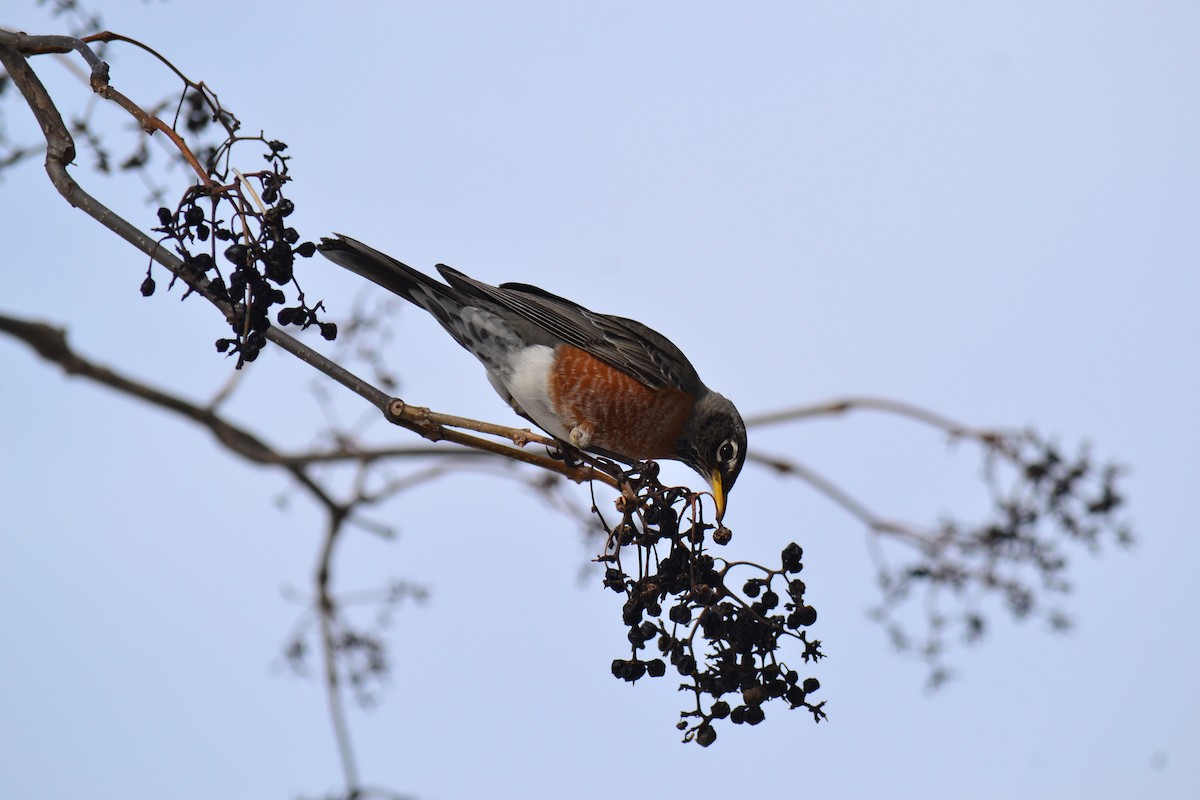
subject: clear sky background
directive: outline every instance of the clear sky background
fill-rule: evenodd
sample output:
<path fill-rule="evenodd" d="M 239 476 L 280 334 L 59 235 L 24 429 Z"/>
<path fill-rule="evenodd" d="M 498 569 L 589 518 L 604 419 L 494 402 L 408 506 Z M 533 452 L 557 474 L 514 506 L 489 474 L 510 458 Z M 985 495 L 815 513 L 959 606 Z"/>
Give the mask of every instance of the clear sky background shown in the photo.
<path fill-rule="evenodd" d="M 450 478 L 405 495 L 383 512 L 402 532 L 394 544 L 359 534 L 346 545 L 336 581 L 343 590 L 374 586 L 389 576 L 423 581 L 433 593 L 427 606 L 403 608 L 392 628 L 396 672 L 380 707 L 351 715 L 364 781 L 432 798 L 734 796 L 1052 798 L 1191 797 L 1200 781 L 1200 693 L 1196 689 L 1200 545 L 1196 515 L 1200 342 L 1200 10 L 1194 3 L 242 3 L 122 2 L 99 5 L 107 27 L 147 42 L 215 89 L 248 128 L 289 142 L 301 234 L 349 233 L 422 268 L 444 261 L 487 281 L 520 280 L 653 325 L 688 352 L 704 379 L 750 414 L 850 394 L 878 394 L 926 405 L 972 425 L 1036 426 L 1069 447 L 1091 439 L 1098 456 L 1129 463 L 1130 518 L 1141 541 L 1131 552 L 1076 553 L 1069 607 L 1079 625 L 1065 637 L 1001 619 L 983 644 L 953 657 L 959 679 L 931 695 L 921 665 L 897 656 L 864 611 L 876 601 L 863 529 L 812 490 L 748 467 L 731 498 L 729 517 L 739 555 L 765 558 L 796 538 L 828 659 L 818 667 L 829 723 L 774 708 L 758 728 L 723 726 L 712 749 L 681 745 L 673 725 L 682 700 L 669 680 L 622 685 L 607 670 L 625 648 L 619 598 L 579 574 L 593 552 L 573 525 L 503 478 Z M 302 610 L 286 593 L 308 590 L 321 518 L 278 474 L 245 467 L 190 425 L 58 373 L 10 340 L 0 338 L 0 797 L 263 798 L 335 791 L 340 776 L 320 688 L 281 669 L 278 651 Z M 64 325 L 82 352 L 201 401 L 213 395 L 233 366 L 212 351 L 222 323 L 204 303 L 137 295 L 145 259 L 59 199 L 35 159 L 0 180 L 0 310 Z M 751 448 L 795 456 L 850 488 L 884 515 L 918 523 L 985 513 L 973 452 L 894 420 L 855 417 L 751 432 Z M 469 416 L 512 421 L 477 365 L 421 313 L 400 308 L 394 357 L 405 399 Z M 307 446 L 324 418 L 305 390 L 313 374 L 293 359 L 267 353 L 234 400 L 231 413 L 286 450 Z M 123 48 L 114 55 L 113 81 L 137 100 L 155 100 L 171 87 L 149 60 Z M 359 285 L 317 258 L 302 265 L 304 289 L 344 315 Z M 76 170 L 96 194 L 146 227 L 155 224 L 140 184 Z M 0 9 L 0 23 L 46 34 L 65 30 L 28 1 Z M 48 57 L 37 66 L 68 109 L 88 103 L 84 89 Z M 27 111 L 5 98 L 10 136 L 35 136 Z M 400 444 L 412 438 L 377 424 L 371 435 Z M 338 412 L 352 420 L 362 406 L 346 395 Z"/>

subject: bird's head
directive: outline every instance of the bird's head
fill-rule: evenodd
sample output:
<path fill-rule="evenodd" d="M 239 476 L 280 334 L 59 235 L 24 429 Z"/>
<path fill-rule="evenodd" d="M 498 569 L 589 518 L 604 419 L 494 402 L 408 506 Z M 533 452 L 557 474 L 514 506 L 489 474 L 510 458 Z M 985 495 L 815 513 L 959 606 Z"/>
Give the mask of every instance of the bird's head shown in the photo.
<path fill-rule="evenodd" d="M 741 416 L 733 404 L 726 397 L 708 390 L 698 399 L 680 442 L 676 457 L 695 470 L 709 482 L 715 500 L 718 522 L 723 518 L 727 498 L 744 464 L 747 444 L 746 428 Z"/>

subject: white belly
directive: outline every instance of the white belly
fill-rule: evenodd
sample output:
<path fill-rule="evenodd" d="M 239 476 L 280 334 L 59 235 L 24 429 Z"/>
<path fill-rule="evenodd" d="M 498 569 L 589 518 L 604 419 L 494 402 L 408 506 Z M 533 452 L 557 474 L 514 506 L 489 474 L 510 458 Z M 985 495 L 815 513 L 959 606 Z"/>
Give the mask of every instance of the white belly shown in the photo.
<path fill-rule="evenodd" d="M 534 345 L 519 351 L 511 361 L 512 371 L 502 380 L 489 371 L 488 376 L 493 386 L 501 396 L 511 397 L 513 402 L 541 428 L 552 435 L 565 441 L 569 441 L 569 432 L 560 425 L 551 400 L 548 377 L 555 358 L 555 349 L 544 345 Z"/>

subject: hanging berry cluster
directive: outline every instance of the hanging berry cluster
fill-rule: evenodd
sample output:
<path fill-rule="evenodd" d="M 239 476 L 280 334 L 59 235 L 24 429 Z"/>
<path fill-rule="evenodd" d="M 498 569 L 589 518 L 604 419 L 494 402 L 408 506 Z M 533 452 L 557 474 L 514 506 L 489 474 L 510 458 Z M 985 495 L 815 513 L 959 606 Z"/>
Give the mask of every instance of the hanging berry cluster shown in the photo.
<path fill-rule="evenodd" d="M 204 155 L 208 180 L 189 187 L 175 208 L 158 208 L 159 227 L 154 228 L 184 261 L 182 271 L 171 279 L 181 278 L 189 285 L 185 296 L 197 290 L 222 305 L 233 335 L 216 340 L 217 351 L 237 356 L 237 368 L 255 360 L 265 345 L 273 308 L 279 306 L 274 319 L 281 326 L 294 325 L 304 329 L 316 324 L 325 340 L 337 338 L 336 324 L 320 320 L 321 302 L 309 305 L 294 273 L 296 257 L 310 258 L 317 250 L 311 241 L 300 242 L 299 232 L 288 223 L 296 204 L 285 196 L 284 187 L 289 182 L 287 145 L 281 141 L 235 135 L 239 123 L 208 93 L 198 90 L 188 95 L 186 128 L 195 135 L 205 129 L 204 119 L 221 123 L 227 138 L 217 147 L 195 148 Z M 268 168 L 243 174 L 230 166 L 230 156 L 235 143 L 260 142 Z M 141 285 L 141 293 L 149 297 L 156 290 L 152 262 Z M 295 299 L 290 301 L 287 290 L 295 291 Z M 209 117 L 202 113 L 205 108 L 213 109 Z"/>
<path fill-rule="evenodd" d="M 780 658 L 781 647 L 788 638 L 800 644 L 799 658 L 807 664 L 823 658 L 819 640 L 809 640 L 804 629 L 816 622 L 817 611 L 805 602 L 805 583 L 795 576 L 803 569 L 801 547 L 793 542 L 782 550 L 779 568 L 723 560 L 709 553 L 709 544 L 724 545 L 732 539 L 729 529 L 705 523 L 699 513 L 699 496 L 682 487 L 664 487 L 657 479 L 658 465 L 648 462 L 622 475 L 631 490 L 617 502 L 623 520 L 611 530 L 604 586 L 626 596 L 622 612 L 632 657 L 613 660 L 612 675 L 632 683 L 644 677 L 664 677 L 668 663 L 685 680 L 680 689 L 690 692 L 696 705 L 681 712 L 677 727 L 685 732 L 684 739 L 706 747 L 715 741 L 717 720 L 755 726 L 765 718 L 765 703 L 781 699 L 789 708 L 806 708 L 818 722 L 825 717 L 824 701 L 814 704 L 809 697 L 820 689 L 816 678 L 802 678 Z M 731 572 L 754 572 L 737 592 Z"/>

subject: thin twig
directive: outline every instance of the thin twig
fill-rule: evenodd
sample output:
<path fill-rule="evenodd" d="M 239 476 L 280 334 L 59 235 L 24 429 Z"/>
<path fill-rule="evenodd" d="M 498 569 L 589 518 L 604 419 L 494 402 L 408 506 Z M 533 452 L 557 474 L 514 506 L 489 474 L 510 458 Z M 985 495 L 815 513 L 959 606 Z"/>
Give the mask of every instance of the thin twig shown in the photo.
<path fill-rule="evenodd" d="M 343 771 L 347 797 L 356 797 L 359 791 L 359 778 L 356 760 L 345 713 L 344 701 L 337 662 L 337 645 L 334 628 L 337 605 L 330 592 L 333 555 L 340 536 L 345 514 L 331 514 L 315 576 L 323 658 L 330 718 Z"/>
<path fill-rule="evenodd" d="M 895 535 L 909 540 L 919 545 L 924 546 L 929 544 L 929 539 L 911 526 L 904 523 L 885 519 L 877 514 L 848 492 L 815 471 L 795 461 L 757 452 L 747 453 L 747 460 L 767 467 L 781 474 L 790 475 L 809 484 L 875 532 Z"/>
<path fill-rule="evenodd" d="M 866 410 L 888 413 L 916 420 L 944 431 L 954 437 L 968 438 L 994 445 L 1001 437 L 995 431 L 973 428 L 919 406 L 891 399 L 865 396 L 852 396 L 746 417 L 745 422 L 748 427 L 759 427 L 821 416 L 839 415 L 858 410 Z"/>

